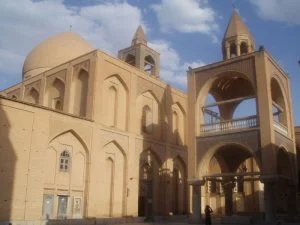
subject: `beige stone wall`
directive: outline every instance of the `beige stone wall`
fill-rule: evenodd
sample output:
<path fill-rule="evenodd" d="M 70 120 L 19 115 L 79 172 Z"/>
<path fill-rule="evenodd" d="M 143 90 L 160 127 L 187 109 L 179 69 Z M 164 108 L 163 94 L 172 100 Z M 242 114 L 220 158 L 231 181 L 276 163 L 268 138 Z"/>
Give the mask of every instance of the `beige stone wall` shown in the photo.
<path fill-rule="evenodd" d="M 295 128 L 295 133 L 296 145 L 300 147 L 300 127 L 298 126 L 296 127 Z"/>
<path fill-rule="evenodd" d="M 187 188 L 186 179 L 187 175 L 186 122 L 186 95 L 155 78 L 127 64 L 98 51 L 94 51 L 27 80 L 2 92 L 7 98 L 0 98 L 1 144 L 1 153 L 0 162 L 1 168 L 0 181 L 7 184 L 0 195 L 0 220 L 39 220 L 48 216 L 44 213 L 49 206 L 52 212 L 49 218 L 58 218 L 61 201 L 66 201 L 60 197 L 67 196 L 67 208 L 65 214 L 67 218 L 95 217 L 100 218 L 106 217 L 137 216 L 139 209 L 139 194 L 141 179 L 140 169 L 143 162 L 148 160 L 158 174 L 152 184 L 153 190 L 153 215 L 166 215 L 171 212 L 180 213 L 187 213 Z M 142 129 L 144 105 L 150 108 L 151 112 L 146 119 L 151 128 L 147 132 Z M 67 171 L 63 171 L 62 159 L 65 151 L 69 154 Z M 17 99 L 11 98 L 18 93 Z M 80 77 L 83 70 L 85 77 Z M 57 104 L 58 99 L 61 105 Z M 148 152 L 152 157 L 147 156 Z M 46 207 L 45 202 L 49 203 Z"/>

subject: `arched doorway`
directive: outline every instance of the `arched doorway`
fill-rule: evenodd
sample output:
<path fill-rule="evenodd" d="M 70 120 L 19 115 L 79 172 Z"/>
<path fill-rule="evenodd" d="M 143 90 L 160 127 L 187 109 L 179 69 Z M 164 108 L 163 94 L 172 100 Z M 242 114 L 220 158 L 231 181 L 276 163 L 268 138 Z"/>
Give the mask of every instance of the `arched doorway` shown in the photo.
<path fill-rule="evenodd" d="M 288 200 L 289 194 L 289 182 L 292 176 L 291 172 L 291 162 L 290 160 L 288 151 L 287 151 L 282 147 L 278 149 L 277 160 L 277 173 L 279 177 L 279 180 L 277 184 L 276 191 L 278 194 L 276 195 L 277 197 L 276 201 L 277 205 L 277 213 L 281 214 L 282 213 L 287 213 L 289 209 L 289 198 Z"/>
<path fill-rule="evenodd" d="M 159 171 L 161 167 L 160 160 L 155 156 L 151 150 L 146 150 L 141 153 L 140 157 L 139 178 L 139 188 L 138 211 L 138 216 L 144 216 L 149 219 L 156 215 L 160 213 L 159 195 L 159 186 L 160 182 Z"/>
<path fill-rule="evenodd" d="M 186 167 L 184 161 L 178 156 L 174 158 L 173 162 L 172 183 L 172 212 L 175 214 L 184 214 L 186 209 Z"/>
<path fill-rule="evenodd" d="M 214 211 L 214 215 L 219 216 L 229 216 L 235 214 L 240 214 L 248 212 L 259 212 L 262 199 L 259 195 L 260 191 L 260 185 L 259 178 L 260 170 L 254 154 L 248 148 L 236 143 L 228 143 L 216 148 L 207 154 L 202 161 L 200 167 L 200 172 L 205 180 L 205 182 L 202 206 L 209 204 Z"/>

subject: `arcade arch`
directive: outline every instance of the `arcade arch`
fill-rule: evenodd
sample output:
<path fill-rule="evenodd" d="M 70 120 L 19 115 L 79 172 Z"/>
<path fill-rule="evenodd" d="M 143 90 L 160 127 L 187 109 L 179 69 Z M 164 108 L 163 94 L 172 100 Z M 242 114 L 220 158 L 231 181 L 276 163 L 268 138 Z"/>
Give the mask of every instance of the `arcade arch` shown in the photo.
<path fill-rule="evenodd" d="M 256 93 L 253 83 L 248 77 L 240 73 L 232 71 L 228 71 L 217 76 L 206 82 L 206 84 L 198 94 L 197 101 L 197 108 L 199 117 L 198 122 L 200 129 L 198 132 L 209 132 L 222 131 L 230 129 L 253 127 L 257 125 Z"/>
<path fill-rule="evenodd" d="M 231 215 L 235 213 L 250 211 L 254 212 L 259 210 L 260 200 L 258 195 L 259 189 L 259 180 L 260 170 L 256 154 L 252 150 L 245 146 L 237 143 L 229 143 L 213 146 L 203 157 L 198 168 L 198 177 L 202 177 L 206 181 L 204 188 L 205 192 L 204 205 L 209 204 L 213 209 L 217 215 Z"/>

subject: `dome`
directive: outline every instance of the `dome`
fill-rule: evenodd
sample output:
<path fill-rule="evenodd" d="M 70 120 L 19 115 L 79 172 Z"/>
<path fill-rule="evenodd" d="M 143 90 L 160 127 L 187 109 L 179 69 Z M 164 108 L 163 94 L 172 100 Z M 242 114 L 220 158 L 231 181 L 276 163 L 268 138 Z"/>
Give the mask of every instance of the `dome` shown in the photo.
<path fill-rule="evenodd" d="M 93 50 L 93 47 L 86 41 L 82 37 L 75 33 L 71 32 L 64 32 L 49 38 L 45 40 L 35 47 L 32 50 L 27 56 L 24 62 L 22 75 L 24 80 L 25 79 L 32 77 L 63 63 L 87 53 Z"/>

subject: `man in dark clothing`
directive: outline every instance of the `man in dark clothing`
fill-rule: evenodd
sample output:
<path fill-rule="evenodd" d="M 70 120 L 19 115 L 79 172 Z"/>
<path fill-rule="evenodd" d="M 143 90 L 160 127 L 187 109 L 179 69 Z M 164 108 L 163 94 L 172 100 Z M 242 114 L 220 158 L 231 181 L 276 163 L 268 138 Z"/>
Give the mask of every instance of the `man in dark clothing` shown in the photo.
<path fill-rule="evenodd" d="M 213 211 L 209 205 L 206 205 L 205 210 L 205 224 L 207 225 L 211 225 L 212 224 L 211 221 L 211 214 Z"/>

